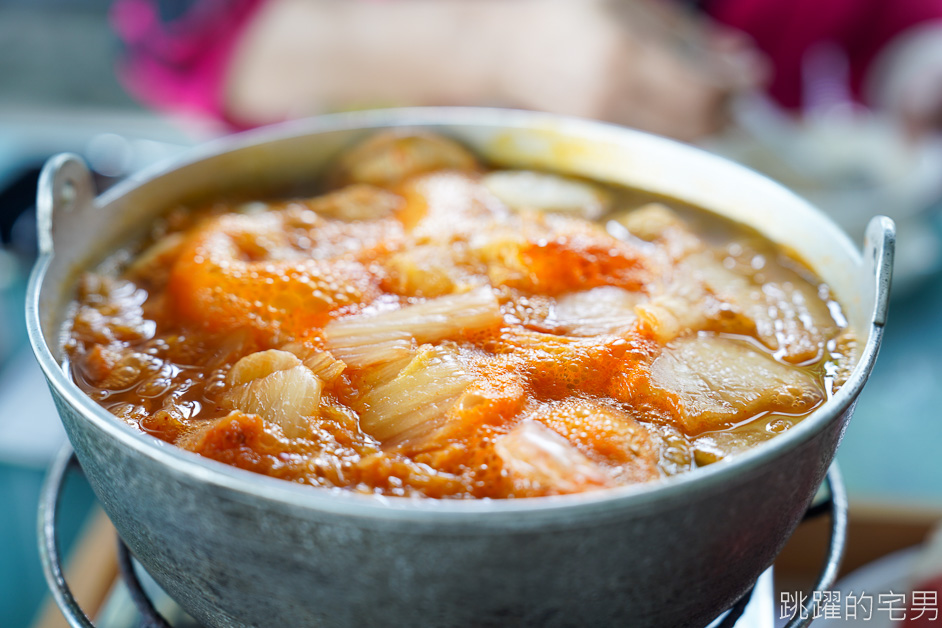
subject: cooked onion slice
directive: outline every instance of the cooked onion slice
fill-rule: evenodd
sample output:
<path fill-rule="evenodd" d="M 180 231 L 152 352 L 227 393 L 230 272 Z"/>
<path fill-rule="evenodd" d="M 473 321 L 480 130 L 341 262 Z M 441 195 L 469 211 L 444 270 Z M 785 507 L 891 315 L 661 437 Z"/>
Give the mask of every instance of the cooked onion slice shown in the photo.
<path fill-rule="evenodd" d="M 357 404 L 360 410 L 360 425 L 364 431 L 383 442 L 408 434 L 411 439 L 423 428 L 431 429 L 438 425 L 435 419 L 442 418 L 454 404 L 459 395 L 473 381 L 473 377 L 459 359 L 456 351 L 448 347 L 434 347 L 428 346 L 421 349 L 414 359 L 397 375 L 390 381 L 375 388 L 360 397 Z"/>
<path fill-rule="evenodd" d="M 343 360 L 352 359 L 351 365 L 369 360 L 373 364 L 402 357 L 402 353 L 411 349 L 410 338 L 420 343 L 432 342 L 467 331 L 482 329 L 500 324 L 502 319 L 497 299 L 490 288 L 482 287 L 466 293 L 440 297 L 392 311 L 371 315 L 353 316 L 332 321 L 323 329 L 328 347 L 336 356 Z M 389 355 L 380 359 L 376 353 Z M 377 345 L 376 349 L 369 349 L 373 345 Z"/>
<path fill-rule="evenodd" d="M 614 483 L 607 474 L 567 440 L 552 430 L 535 421 L 524 420 L 510 432 L 498 438 L 495 443 L 495 450 L 511 477 L 516 490 L 541 494 L 566 494 L 610 486 Z"/>

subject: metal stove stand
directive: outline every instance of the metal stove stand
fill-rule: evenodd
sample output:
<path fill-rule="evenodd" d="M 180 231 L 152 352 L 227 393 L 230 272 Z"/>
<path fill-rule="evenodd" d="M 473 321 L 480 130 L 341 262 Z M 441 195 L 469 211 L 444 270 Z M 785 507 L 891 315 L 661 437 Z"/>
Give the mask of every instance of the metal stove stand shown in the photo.
<path fill-rule="evenodd" d="M 57 522 L 58 506 L 66 476 L 73 471 L 81 472 L 81 468 L 71 448 L 66 446 L 51 467 L 42 489 L 39 508 L 39 523 L 40 556 L 46 578 L 55 601 L 72 628 L 97 628 L 75 600 L 65 579 L 57 542 Z M 848 504 L 843 480 L 835 462 L 825 478 L 826 498 L 810 506 L 803 518 L 803 522 L 829 514 L 831 525 L 827 555 L 813 590 L 805 599 L 804 607 L 795 612 L 785 628 L 802 628 L 809 625 L 814 617 L 818 616 L 819 605 L 824 596 L 813 594 L 829 590 L 835 581 L 846 544 Z M 130 551 L 118 537 L 118 559 L 122 580 L 140 616 L 139 628 L 174 628 L 171 624 L 159 614 L 138 578 Z M 738 625 L 752 598 L 752 588 L 730 608 L 709 624 L 709 628 L 749 628 Z"/>

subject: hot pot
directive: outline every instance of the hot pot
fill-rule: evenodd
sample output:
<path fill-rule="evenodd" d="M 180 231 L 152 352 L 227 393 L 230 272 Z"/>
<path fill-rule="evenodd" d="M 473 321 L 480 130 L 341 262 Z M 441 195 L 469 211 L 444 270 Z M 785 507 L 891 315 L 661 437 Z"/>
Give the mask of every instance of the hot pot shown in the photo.
<path fill-rule="evenodd" d="M 771 180 L 694 148 L 657 137 L 604 124 L 520 111 L 471 109 L 415 109 L 327 116 L 254 131 L 210 143 L 174 162 L 139 174 L 96 198 L 87 168 L 75 157 L 63 155 L 50 160 L 42 174 L 38 199 L 41 255 L 31 277 L 27 306 L 28 334 L 75 452 L 100 502 L 129 548 L 158 583 L 198 620 L 209 626 L 289 626 L 704 625 L 738 598 L 773 561 L 805 511 L 827 471 L 876 358 L 886 316 L 894 237 L 892 222 L 882 217 L 872 221 L 862 253 L 826 216 Z M 736 457 L 663 481 L 578 495 L 503 501 L 441 501 L 375 497 L 301 486 L 225 466 L 137 432 L 98 406 L 70 381 L 60 348 L 62 324 L 77 274 L 142 229 L 156 213 L 180 203 L 224 192 L 285 190 L 322 172 L 339 150 L 378 128 L 422 127 L 454 137 L 495 165 L 549 169 L 640 188 L 695 204 L 751 226 L 795 251 L 834 289 L 860 339 L 860 358 L 848 382 L 829 401 L 793 429 Z"/>

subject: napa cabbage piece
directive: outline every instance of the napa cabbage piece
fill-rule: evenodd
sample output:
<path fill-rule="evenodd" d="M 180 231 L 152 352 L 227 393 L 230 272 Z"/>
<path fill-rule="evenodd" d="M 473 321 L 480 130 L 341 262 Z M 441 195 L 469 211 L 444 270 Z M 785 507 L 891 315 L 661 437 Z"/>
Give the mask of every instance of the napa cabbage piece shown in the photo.
<path fill-rule="evenodd" d="M 401 196 L 371 185 L 361 184 L 354 184 L 322 196 L 315 197 L 305 202 L 305 206 L 322 217 L 350 221 L 360 221 L 375 220 L 387 217 L 402 209 L 404 205 L 404 200 Z"/>
<path fill-rule="evenodd" d="M 500 200 L 513 209 L 518 210 L 533 210 L 563 214 L 594 220 L 600 217 L 610 209 L 612 202 L 611 195 L 604 190 L 592 184 L 560 175 L 523 170 L 509 170 L 489 173 L 482 178 L 483 185 Z"/>
<path fill-rule="evenodd" d="M 478 330 L 500 325 L 502 318 L 498 301 L 493 291 L 488 287 L 481 287 L 465 293 L 445 296 L 410 305 L 394 310 L 333 320 L 324 329 L 324 336 L 328 347 L 338 358 L 346 360 L 345 356 L 362 362 L 361 353 L 373 345 L 388 353 L 411 351 L 411 338 L 420 343 L 434 342 L 451 336 L 459 336 L 464 332 Z M 398 355 L 374 362 L 393 360 L 403 355 Z"/>
<path fill-rule="evenodd" d="M 644 293 L 625 290 L 614 286 L 602 286 L 590 290 L 565 294 L 559 297 L 553 310 L 553 321 L 562 332 L 576 336 L 593 336 L 614 333 L 631 327 L 637 319 L 635 307 L 648 299 Z"/>
<path fill-rule="evenodd" d="M 336 356 L 346 364 L 355 368 L 366 368 L 385 363 L 394 362 L 412 355 L 414 346 L 414 342 L 411 335 L 406 332 L 398 332 L 390 330 L 383 330 L 373 333 L 362 333 L 348 336 L 328 337 L 328 345 Z"/>
<path fill-rule="evenodd" d="M 672 281 L 652 295 L 650 299 L 637 305 L 635 311 L 642 327 L 661 344 L 666 344 L 678 337 L 702 330 L 710 329 L 716 322 L 727 323 L 734 314 L 729 306 L 710 293 L 698 276 L 695 267 L 681 263 L 681 268 Z M 748 332 L 749 325 L 748 321 L 743 323 L 742 329 L 727 329 L 731 332 Z"/>
<path fill-rule="evenodd" d="M 373 388 L 387 383 L 397 376 L 405 368 L 412 362 L 418 350 L 416 347 L 400 358 L 395 359 L 389 362 L 377 363 L 361 370 L 358 374 L 358 382 L 361 388 Z"/>
<path fill-rule="evenodd" d="M 469 238 L 500 225 L 509 213 L 508 209 L 484 187 L 476 176 L 461 172 L 443 171 L 412 178 L 398 189 L 406 201 L 406 206 L 396 215 L 406 232 L 418 244 L 429 242 L 449 244 Z"/>
<path fill-rule="evenodd" d="M 280 426 L 288 438 L 304 437 L 310 433 L 312 418 L 317 415 L 324 383 L 292 353 L 274 349 L 251 354 L 241 359 L 232 367 L 227 378 L 229 389 L 222 399 L 223 404 L 230 409 L 258 415 L 267 420 Z"/>
<path fill-rule="evenodd" d="M 383 187 L 390 187 L 414 175 L 439 170 L 476 171 L 479 166 L 474 156 L 457 142 L 436 134 L 421 132 L 387 131 L 376 134 L 342 154 L 331 177 L 332 181 L 337 187 L 358 183 L 368 184 Z"/>
<path fill-rule="evenodd" d="M 654 203 L 615 217 L 613 221 L 625 228 L 631 235 L 658 244 L 675 267 L 666 269 L 661 282 L 652 286 L 652 298 L 639 306 L 637 312 L 643 326 L 660 342 L 665 344 L 688 333 L 705 330 L 754 335 L 780 358 L 793 363 L 802 363 L 819 357 L 828 339 L 834 337 L 840 330 L 817 286 L 806 281 L 796 272 L 753 253 L 748 261 L 728 257 L 721 259 L 675 212 L 660 204 Z M 745 241 L 726 248 L 749 252 L 750 248 Z"/>
<path fill-rule="evenodd" d="M 707 431 L 730 427 L 754 416 L 759 412 L 777 412 L 789 414 L 803 414 L 809 412 L 825 399 L 825 394 L 816 380 L 803 370 L 780 363 L 743 340 L 702 334 L 677 340 L 669 344 L 651 365 L 650 374 L 654 395 L 667 393 L 676 399 L 675 409 L 678 420 L 688 434 L 698 434 Z"/>
<path fill-rule="evenodd" d="M 524 420 L 508 433 L 496 439 L 494 448 L 504 468 L 509 474 L 515 490 L 525 494 L 566 494 L 609 487 L 614 485 L 614 481 L 601 466 L 595 463 L 563 437 L 540 423 L 530 420 Z"/>
<path fill-rule="evenodd" d="M 461 288 L 475 281 L 472 273 L 460 266 L 461 249 L 459 245 L 421 244 L 390 255 L 383 263 L 388 275 L 383 286 L 397 294 L 430 298 L 442 296 L 460 291 Z"/>
<path fill-rule="evenodd" d="M 282 350 L 272 349 L 249 354 L 237 361 L 230 370 L 227 376 L 227 384 L 231 387 L 237 387 L 266 376 L 274 372 L 299 366 L 303 363 L 297 356 L 290 352 Z"/>
<path fill-rule="evenodd" d="M 754 328 L 746 331 L 753 333 L 769 348 L 786 361 L 798 363 L 818 358 L 827 340 L 840 332 L 827 306 L 817 293 L 817 287 L 800 281 L 798 277 L 784 272 L 773 281 L 764 281 L 761 285 L 726 268 L 710 255 L 703 252 L 690 259 L 691 265 L 695 267 L 706 289 L 727 307 L 728 311 L 748 319 Z"/>
<path fill-rule="evenodd" d="M 652 433 L 623 411 L 596 401 L 579 398 L 538 404 L 536 408 L 526 413 L 526 420 L 536 421 L 548 427 L 594 459 L 605 463 L 609 474 L 622 482 L 640 482 L 658 477 L 658 450 Z"/>
<path fill-rule="evenodd" d="M 177 257 L 181 252 L 186 239 L 183 233 L 170 233 L 158 240 L 135 258 L 125 271 L 125 276 L 150 286 L 164 286 L 169 279 L 170 271 Z"/>
<path fill-rule="evenodd" d="M 686 222 L 677 213 L 660 203 L 650 203 L 638 208 L 621 212 L 611 217 L 608 223 L 608 231 L 619 233 L 623 229 L 632 236 L 645 241 L 658 243 L 667 253 L 670 259 L 679 260 L 694 252 L 701 250 L 705 247 L 704 241 L 692 231 Z"/>
<path fill-rule="evenodd" d="M 342 361 L 335 358 L 330 352 L 319 349 L 309 342 L 295 341 L 282 346 L 281 350 L 291 353 L 300 359 L 303 365 L 312 371 L 324 384 L 331 384 L 339 378 L 346 368 L 346 364 Z"/>
<path fill-rule="evenodd" d="M 672 279 L 653 294 L 651 299 L 638 305 L 636 311 L 642 325 L 660 342 L 665 344 L 678 337 L 697 331 L 713 331 L 755 336 L 780 358 L 793 363 L 800 363 L 819 358 L 828 340 L 841 331 L 825 302 L 816 293 L 816 288 L 787 275 L 780 281 L 757 282 L 752 278 L 726 268 L 711 252 L 693 253 L 678 263 Z"/>
<path fill-rule="evenodd" d="M 365 392 L 355 403 L 359 411 L 361 429 L 386 445 L 400 444 L 404 441 L 420 438 L 438 426 L 461 394 L 474 380 L 474 375 L 460 358 L 457 349 L 452 346 L 439 346 L 423 345 L 414 358 L 392 379 Z"/>

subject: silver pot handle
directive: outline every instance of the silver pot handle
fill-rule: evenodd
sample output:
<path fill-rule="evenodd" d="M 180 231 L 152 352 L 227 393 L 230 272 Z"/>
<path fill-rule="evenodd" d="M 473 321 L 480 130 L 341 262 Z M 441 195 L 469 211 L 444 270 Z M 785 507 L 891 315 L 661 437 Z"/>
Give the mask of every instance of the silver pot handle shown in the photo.
<path fill-rule="evenodd" d="M 41 255 L 50 255 L 54 250 L 54 228 L 68 228 L 69 221 L 64 218 L 80 208 L 86 207 L 92 204 L 96 195 L 96 190 L 93 176 L 83 160 L 79 156 L 69 153 L 62 153 L 51 158 L 46 162 L 40 174 L 36 204 L 39 251 Z"/>
<path fill-rule="evenodd" d="M 813 519 L 824 514 L 830 514 L 831 522 L 826 560 L 810 594 L 804 597 L 804 602 L 795 612 L 784 628 L 805 628 L 821 615 L 821 598 L 814 596 L 816 592 L 828 591 L 835 581 L 846 546 L 848 507 L 846 492 L 838 466 L 835 462 L 830 468 L 823 484 L 828 490 L 829 497 L 823 502 L 810 506 L 801 521 Z M 721 621 L 710 624 L 710 628 L 736 628 L 754 592 L 750 590 L 723 616 Z"/>
<path fill-rule="evenodd" d="M 56 536 L 58 506 L 66 475 L 71 470 L 82 470 L 70 445 L 64 445 L 51 466 L 41 489 L 38 522 L 40 558 L 47 583 L 58 606 L 71 628 L 96 628 L 93 623 L 83 610 L 72 594 L 62 570 L 62 563 L 59 555 Z M 119 539 L 118 560 L 128 592 L 141 614 L 140 628 L 170 628 L 170 624 L 157 612 L 143 591 L 135 573 L 128 549 Z"/>
<path fill-rule="evenodd" d="M 870 220 L 866 230 L 864 244 L 864 262 L 867 269 L 867 278 L 872 277 L 875 283 L 872 289 L 865 290 L 863 294 L 872 295 L 874 300 L 870 309 L 873 313 L 872 324 L 880 326 L 886 325 L 895 250 L 896 233 L 895 224 L 890 218 L 883 216 L 876 216 Z"/>
<path fill-rule="evenodd" d="M 784 628 L 805 628 L 820 616 L 822 598 L 814 596 L 814 592 L 829 591 L 835 582 L 846 547 L 848 515 L 848 501 L 846 491 L 841 474 L 835 462 L 830 468 L 825 480 L 830 496 L 828 501 L 817 506 L 812 506 L 805 515 L 805 520 L 829 512 L 831 520 L 830 536 L 825 565 L 818 577 L 810 596 Z"/>
<path fill-rule="evenodd" d="M 65 476 L 71 467 L 77 467 L 78 463 L 70 446 L 66 445 L 58 454 L 49 470 L 41 488 L 38 521 L 38 531 L 40 558 L 47 583 L 59 608 L 72 628 L 96 628 L 81 608 L 71 593 L 62 570 L 62 565 L 59 555 L 56 536 L 57 511 Z"/>

